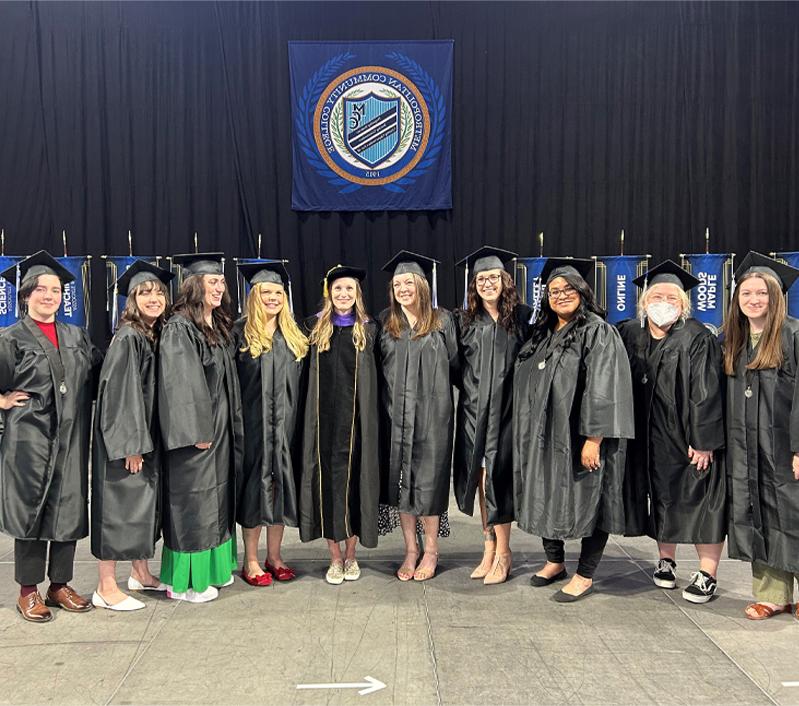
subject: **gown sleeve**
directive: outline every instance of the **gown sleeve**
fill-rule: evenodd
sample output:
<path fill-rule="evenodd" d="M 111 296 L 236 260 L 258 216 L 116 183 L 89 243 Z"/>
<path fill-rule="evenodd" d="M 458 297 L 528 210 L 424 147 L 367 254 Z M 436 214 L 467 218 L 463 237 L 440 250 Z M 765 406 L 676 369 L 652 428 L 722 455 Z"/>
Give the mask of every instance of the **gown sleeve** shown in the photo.
<path fill-rule="evenodd" d="M 150 453 L 154 447 L 149 428 L 147 411 L 143 394 L 143 384 L 141 374 L 141 357 L 138 346 L 147 344 L 130 335 L 115 338 L 108 351 L 101 372 L 98 394 L 99 406 L 97 412 L 100 416 L 99 427 L 109 460 L 114 461 L 130 456 Z"/>
<path fill-rule="evenodd" d="M 5 394 L 13 389 L 14 380 L 17 361 L 17 348 L 13 340 L 7 336 L 0 336 L 0 393 Z"/>
<path fill-rule="evenodd" d="M 634 438 L 634 424 L 632 384 L 628 357 L 616 328 L 603 322 L 585 332 L 583 363 L 585 375 L 585 387 L 581 405 L 579 429 L 580 435 L 586 437 L 621 438 Z"/>
<path fill-rule="evenodd" d="M 790 449 L 794 454 L 799 453 L 799 331 L 792 336 L 793 345 L 791 351 L 793 358 L 793 365 L 795 372 L 794 386 L 790 416 Z"/>
<path fill-rule="evenodd" d="M 160 342 L 159 371 L 159 415 L 162 435 L 165 448 L 171 450 L 213 440 L 213 407 L 205 376 L 200 352 L 189 331 L 188 326 L 176 324 L 165 326 Z"/>
<path fill-rule="evenodd" d="M 715 336 L 702 334 L 696 337 L 690 346 L 689 423 L 689 443 L 695 450 L 708 451 L 724 447 L 723 404 L 721 394 L 721 348 Z"/>

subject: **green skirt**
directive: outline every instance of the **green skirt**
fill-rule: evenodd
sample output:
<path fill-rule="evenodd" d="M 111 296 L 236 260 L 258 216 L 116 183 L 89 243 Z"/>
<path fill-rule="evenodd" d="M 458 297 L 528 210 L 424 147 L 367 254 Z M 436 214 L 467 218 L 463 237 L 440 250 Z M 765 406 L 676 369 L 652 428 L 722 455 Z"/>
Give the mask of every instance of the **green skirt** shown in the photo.
<path fill-rule="evenodd" d="M 200 552 L 188 553 L 174 551 L 165 546 L 163 547 L 160 577 L 161 582 L 172 587 L 172 591 L 178 593 L 186 592 L 190 588 L 198 592 L 204 591 L 211 585 L 220 586 L 226 583 L 237 568 L 237 553 L 235 540 L 232 538 L 217 547 Z"/>

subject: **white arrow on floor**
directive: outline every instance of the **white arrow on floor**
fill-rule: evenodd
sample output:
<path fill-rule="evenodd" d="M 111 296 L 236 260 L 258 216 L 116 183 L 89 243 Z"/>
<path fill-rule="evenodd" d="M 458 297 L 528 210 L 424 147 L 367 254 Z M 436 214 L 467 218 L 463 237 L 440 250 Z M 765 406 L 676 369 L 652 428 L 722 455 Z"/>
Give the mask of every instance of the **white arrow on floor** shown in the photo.
<path fill-rule="evenodd" d="M 359 689 L 359 695 L 366 695 L 377 691 L 387 687 L 385 683 L 370 676 L 366 676 L 364 683 L 335 683 L 313 684 L 297 684 L 296 689 Z"/>

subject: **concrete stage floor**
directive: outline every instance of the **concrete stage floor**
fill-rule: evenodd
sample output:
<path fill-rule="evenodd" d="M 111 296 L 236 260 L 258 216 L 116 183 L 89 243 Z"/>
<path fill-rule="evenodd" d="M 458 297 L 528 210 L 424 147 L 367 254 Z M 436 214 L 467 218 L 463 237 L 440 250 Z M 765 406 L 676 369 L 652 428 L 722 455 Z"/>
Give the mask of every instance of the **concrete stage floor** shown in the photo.
<path fill-rule="evenodd" d="M 146 609 L 129 614 L 98 610 L 84 616 L 57 612 L 55 620 L 45 625 L 27 624 L 16 615 L 11 539 L 0 538 L 0 704 L 432 704 L 799 704 L 799 623 L 789 614 L 758 623 L 746 620 L 742 612 L 750 596 L 750 567 L 737 561 L 722 561 L 719 597 L 704 607 L 683 602 L 680 592 L 655 589 L 649 576 L 657 553 L 651 540 L 612 538 L 597 577 L 597 593 L 574 606 L 552 602 L 553 588 L 530 588 L 527 578 L 544 558 L 539 540 L 513 529 L 514 572 L 507 584 L 487 587 L 468 578 L 482 551 L 479 521 L 451 511 L 452 537 L 442 541 L 439 576 L 427 583 L 401 583 L 393 576 L 402 554 L 399 532 L 383 540 L 377 550 L 359 552 L 362 579 L 336 587 L 323 582 L 328 557 L 323 541 L 300 545 L 296 530 L 287 529 L 283 557 L 300 571 L 297 581 L 261 589 L 249 587 L 239 578 L 212 603 L 194 606 L 145 593 Z M 96 567 L 86 539 L 79 544 L 74 588 L 88 596 L 96 584 Z M 357 688 L 297 690 L 297 684 L 361 684 L 368 675 L 387 686 L 362 696 Z M 678 556 L 679 587 L 683 587 L 697 564 L 692 547 L 682 547 Z M 578 543 L 567 544 L 569 573 L 574 570 Z M 119 581 L 127 577 L 128 565 L 119 566 Z"/>

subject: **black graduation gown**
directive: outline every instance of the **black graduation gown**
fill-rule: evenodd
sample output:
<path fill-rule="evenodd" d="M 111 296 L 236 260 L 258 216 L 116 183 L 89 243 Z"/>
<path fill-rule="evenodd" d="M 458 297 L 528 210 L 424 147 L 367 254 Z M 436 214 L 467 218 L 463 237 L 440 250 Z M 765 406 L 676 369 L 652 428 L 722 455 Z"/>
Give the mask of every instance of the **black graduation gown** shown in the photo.
<path fill-rule="evenodd" d="M 380 329 L 378 350 L 382 389 L 381 460 L 381 502 L 404 513 L 427 516 L 440 515 L 447 510 L 453 445 L 453 399 L 450 368 L 457 370 L 457 339 L 452 315 L 444 309 L 438 309 L 442 328 L 418 339 L 412 339 L 412 332 L 406 326 L 398 340 L 391 337 L 384 328 Z M 384 324 L 388 313 L 387 309 L 379 317 Z"/>
<path fill-rule="evenodd" d="M 88 483 L 89 443 L 94 376 L 102 358 L 84 330 L 73 325 L 57 322 L 58 350 L 44 335 L 33 320 L 27 317 L 0 331 L 0 391 L 22 390 L 31 396 L 25 404 L 2 412 L 4 425 L 0 448 L 0 531 L 15 538 L 66 542 L 80 539 L 88 535 Z M 63 365 L 66 393 L 60 394 L 55 365 L 47 354 Z"/>
<path fill-rule="evenodd" d="M 655 348 L 651 347 L 648 327 L 635 320 L 620 322 L 619 328 L 631 365 L 636 418 L 636 439 L 628 444 L 625 483 L 626 535 L 631 536 L 647 535 L 664 543 L 717 543 L 723 541 L 726 534 L 726 482 L 723 453 L 715 453 L 713 462 L 706 471 L 700 473 L 687 456 L 689 445 L 697 450 L 718 452 L 724 445 L 721 351 L 717 338 L 703 325 L 693 318 L 682 323 L 677 322 Z"/>
<path fill-rule="evenodd" d="M 358 352 L 352 341 L 353 326 L 334 326 L 329 350 L 319 354 L 316 346 L 310 346 L 308 393 L 306 397 L 300 506 L 300 537 L 303 542 L 323 537 L 337 542 L 356 535 L 364 547 L 377 547 L 377 521 L 379 494 L 378 425 L 378 389 L 374 347 L 378 329 L 373 321 L 364 325 L 368 339 L 364 351 Z M 309 334 L 316 322 L 316 316 L 305 322 Z"/>
<path fill-rule="evenodd" d="M 459 343 L 460 377 L 453 469 L 454 492 L 459 509 L 469 515 L 473 515 L 475 494 L 480 481 L 480 473 L 485 459 L 486 476 L 485 491 L 488 525 L 511 522 L 514 517 L 513 496 L 512 441 L 513 374 L 518 351 L 530 336 L 531 328 L 529 321 L 533 309 L 521 303 L 514 312 L 516 328 L 511 334 L 482 310 L 468 327 L 464 325 L 465 311 L 459 310 L 454 314 Z"/>
<path fill-rule="evenodd" d="M 539 342 L 528 341 L 520 351 L 515 374 L 516 387 L 513 404 L 514 488 L 516 519 L 519 527 L 526 532 L 550 539 L 571 539 L 591 536 L 596 528 L 618 535 L 624 531 L 624 512 L 622 490 L 625 462 L 626 440 L 634 436 L 632 390 L 628 360 L 618 330 L 590 312 L 582 326 L 573 321 L 558 332 L 550 332 Z M 601 436 L 600 468 L 591 473 L 581 465 L 581 451 L 586 437 Z"/>
<path fill-rule="evenodd" d="M 752 349 L 744 350 L 736 361 L 735 376 L 727 377 L 727 466 L 730 496 L 730 519 L 728 539 L 728 556 L 799 574 L 799 481 L 795 480 L 792 471 L 792 455 L 799 451 L 799 320 L 787 316 L 782 331 L 783 365 L 778 369 L 746 370 L 745 366 L 753 357 Z M 747 387 L 751 388 L 751 397 L 746 396 Z"/>
<path fill-rule="evenodd" d="M 300 467 L 301 417 L 304 359 L 297 362 L 279 329 L 274 332 L 272 350 L 263 353 L 255 360 L 249 352 L 240 350 L 246 345 L 243 332 L 246 319 L 241 319 L 234 328 L 236 363 L 241 390 L 244 427 L 244 460 L 237 491 L 237 521 L 244 527 L 250 528 L 265 525 L 287 525 L 296 527 L 299 521 L 297 482 Z"/>
<path fill-rule="evenodd" d="M 235 519 L 235 483 L 242 464 L 243 440 L 240 392 L 231 348 L 225 345 L 210 346 L 201 331 L 182 315 L 175 314 L 164 325 L 159 346 L 158 401 L 161 436 L 165 451 L 163 473 L 163 533 L 165 545 L 171 550 L 181 552 L 199 552 L 219 546 L 233 536 Z M 197 449 L 195 443 L 212 441 L 210 449 Z"/>
<path fill-rule="evenodd" d="M 107 352 L 100 375 L 94 423 L 92 467 L 91 524 L 91 551 L 100 560 L 134 560 L 152 558 L 160 530 L 160 483 L 161 465 L 158 428 L 156 416 L 156 377 L 157 361 L 153 343 L 131 325 L 123 325 L 116 333 Z M 125 467 L 125 457 L 140 454 L 143 458 L 142 470 L 131 474 Z"/>

